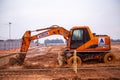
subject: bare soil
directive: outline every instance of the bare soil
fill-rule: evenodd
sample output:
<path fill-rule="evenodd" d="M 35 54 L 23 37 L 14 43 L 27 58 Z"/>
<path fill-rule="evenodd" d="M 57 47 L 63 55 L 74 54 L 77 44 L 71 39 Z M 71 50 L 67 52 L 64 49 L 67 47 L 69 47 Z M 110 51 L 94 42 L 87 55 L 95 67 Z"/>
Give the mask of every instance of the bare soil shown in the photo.
<path fill-rule="evenodd" d="M 104 67 L 115 67 L 114 69 L 97 69 L 93 70 L 89 69 L 78 70 L 77 74 L 72 70 L 54 70 L 55 67 L 56 68 L 70 68 L 74 67 L 70 65 L 59 66 L 57 58 L 58 56 L 58 52 L 63 50 L 65 47 L 64 45 L 50 46 L 43 47 L 39 46 L 34 48 L 29 49 L 28 53 L 26 57 L 24 65 L 20 66 L 12 66 L 6 65 L 1 67 L 4 67 L 0 69 L 6 68 L 4 69 L 53 69 L 53 70 L 38 71 L 28 72 L 21 72 L 15 73 L 13 72 L 14 74 L 7 72 L 6 73 L 10 74 L 9 76 L 4 74 L 5 73 L 0 72 L 0 80 L 22 80 L 20 79 L 25 80 L 82 80 L 80 79 L 85 80 L 120 80 L 120 68 L 115 68 L 118 67 L 120 67 L 120 52 L 117 50 L 120 50 L 120 45 L 118 44 L 113 44 L 112 47 L 113 52 L 112 52 L 116 57 L 116 62 L 113 64 L 108 64 L 100 62 L 96 60 L 92 60 L 84 62 L 83 63 L 83 64 L 77 67 L 82 68 L 87 68 Z M 17 78 L 18 77 L 20 78 Z"/>

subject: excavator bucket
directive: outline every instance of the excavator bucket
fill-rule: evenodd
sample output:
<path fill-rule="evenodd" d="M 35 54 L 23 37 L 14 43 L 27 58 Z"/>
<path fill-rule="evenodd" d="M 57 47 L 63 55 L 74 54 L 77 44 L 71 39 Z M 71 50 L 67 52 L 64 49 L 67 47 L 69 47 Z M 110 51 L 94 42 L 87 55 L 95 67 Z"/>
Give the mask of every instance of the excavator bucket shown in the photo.
<path fill-rule="evenodd" d="M 9 60 L 9 64 L 12 65 L 22 65 L 24 62 L 24 58 L 25 60 L 26 53 L 17 53 L 19 54 L 15 57 L 10 58 Z"/>

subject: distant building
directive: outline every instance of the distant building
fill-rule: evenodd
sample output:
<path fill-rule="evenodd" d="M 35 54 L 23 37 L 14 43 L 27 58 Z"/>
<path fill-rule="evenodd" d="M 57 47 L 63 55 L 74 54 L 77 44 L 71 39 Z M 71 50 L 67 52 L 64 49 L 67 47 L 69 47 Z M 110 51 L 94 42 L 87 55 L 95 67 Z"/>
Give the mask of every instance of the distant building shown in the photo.
<path fill-rule="evenodd" d="M 51 39 L 53 40 L 46 39 L 44 42 L 45 45 L 55 45 L 64 44 L 64 41 L 61 39 Z"/>
<path fill-rule="evenodd" d="M 114 44 L 114 43 L 119 44 L 120 44 L 120 39 L 111 39 L 111 43 Z"/>

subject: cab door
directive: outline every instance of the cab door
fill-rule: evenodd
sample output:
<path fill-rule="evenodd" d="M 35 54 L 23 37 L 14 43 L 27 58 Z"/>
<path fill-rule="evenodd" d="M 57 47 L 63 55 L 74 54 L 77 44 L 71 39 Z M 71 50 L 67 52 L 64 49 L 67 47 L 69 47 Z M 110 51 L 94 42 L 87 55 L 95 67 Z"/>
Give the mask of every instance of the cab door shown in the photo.
<path fill-rule="evenodd" d="M 86 28 L 81 28 L 83 29 L 79 28 L 78 29 L 74 29 L 72 32 L 71 40 L 70 44 L 70 48 L 73 49 L 75 49 L 86 43 L 86 42 L 90 40 L 90 37 Z"/>

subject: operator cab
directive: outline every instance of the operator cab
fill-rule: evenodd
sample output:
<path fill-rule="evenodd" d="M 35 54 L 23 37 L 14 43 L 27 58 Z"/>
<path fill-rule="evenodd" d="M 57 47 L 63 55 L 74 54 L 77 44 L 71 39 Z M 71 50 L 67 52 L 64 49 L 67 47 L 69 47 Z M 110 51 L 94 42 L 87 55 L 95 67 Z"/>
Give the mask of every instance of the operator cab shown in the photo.
<path fill-rule="evenodd" d="M 77 29 L 72 29 L 72 34 L 71 38 L 70 47 L 71 49 L 75 49 L 79 47 L 84 44 L 90 40 L 90 36 L 88 32 L 87 28 L 75 28 Z"/>

